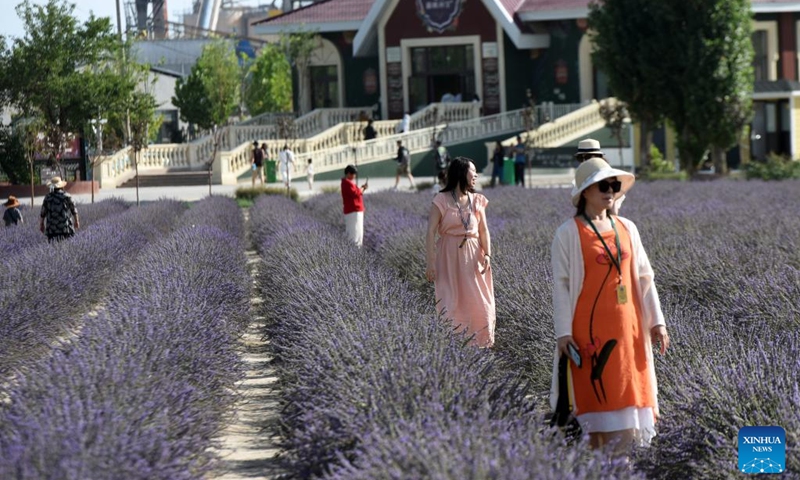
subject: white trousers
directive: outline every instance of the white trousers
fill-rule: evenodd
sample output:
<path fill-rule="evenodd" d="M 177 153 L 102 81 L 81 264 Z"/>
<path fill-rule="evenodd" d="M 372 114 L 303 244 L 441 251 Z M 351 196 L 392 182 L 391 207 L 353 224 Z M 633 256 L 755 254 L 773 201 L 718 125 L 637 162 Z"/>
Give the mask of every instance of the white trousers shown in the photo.
<path fill-rule="evenodd" d="M 288 164 L 286 167 L 282 166 L 281 166 L 280 170 L 283 182 L 288 185 L 291 181 L 291 171 L 288 167 Z"/>
<path fill-rule="evenodd" d="M 346 235 L 347 239 L 354 243 L 359 247 L 361 247 L 363 243 L 363 224 L 364 212 L 352 212 L 344 216 L 345 218 Z"/>

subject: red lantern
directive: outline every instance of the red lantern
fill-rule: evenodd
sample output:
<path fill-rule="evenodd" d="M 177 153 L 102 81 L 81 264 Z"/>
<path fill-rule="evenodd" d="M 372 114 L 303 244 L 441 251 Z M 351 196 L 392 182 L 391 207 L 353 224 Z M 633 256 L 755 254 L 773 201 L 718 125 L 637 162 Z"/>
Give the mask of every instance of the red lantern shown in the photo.
<path fill-rule="evenodd" d="M 563 85 L 568 82 L 568 68 L 566 62 L 563 60 L 557 60 L 555 67 L 555 79 L 557 84 Z"/>

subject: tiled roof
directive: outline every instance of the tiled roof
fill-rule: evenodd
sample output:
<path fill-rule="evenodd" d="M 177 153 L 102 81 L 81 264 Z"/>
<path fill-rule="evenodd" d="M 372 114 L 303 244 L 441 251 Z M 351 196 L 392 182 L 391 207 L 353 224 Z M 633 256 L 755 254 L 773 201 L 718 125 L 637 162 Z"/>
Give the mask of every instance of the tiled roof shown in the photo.
<path fill-rule="evenodd" d="M 589 0 L 523 0 L 515 13 L 539 11 L 559 11 L 581 9 L 587 9 L 590 2 Z"/>
<path fill-rule="evenodd" d="M 253 25 L 276 24 L 311 24 L 345 22 L 360 21 L 364 20 L 374 0 L 324 0 L 302 8 L 277 16 L 263 20 Z"/>
<path fill-rule="evenodd" d="M 800 89 L 800 82 L 782 79 L 784 80 L 770 81 L 756 81 L 754 84 L 754 93 L 777 93 L 799 91 Z"/>
<path fill-rule="evenodd" d="M 514 15 L 521 5 L 525 3 L 525 0 L 497 0 L 503 6 L 510 16 Z"/>

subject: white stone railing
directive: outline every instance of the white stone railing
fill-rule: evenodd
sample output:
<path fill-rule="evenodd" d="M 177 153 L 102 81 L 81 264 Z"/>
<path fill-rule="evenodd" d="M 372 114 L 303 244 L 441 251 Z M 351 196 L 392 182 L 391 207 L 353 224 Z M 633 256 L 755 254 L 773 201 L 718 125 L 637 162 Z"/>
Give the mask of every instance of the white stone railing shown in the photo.
<path fill-rule="evenodd" d="M 612 97 L 599 102 L 593 101 L 580 107 L 573 105 L 571 112 L 568 105 L 558 105 L 558 109 L 548 110 L 562 115 L 534 129 L 520 134 L 537 148 L 548 148 L 557 147 L 605 126 L 605 122 L 600 114 L 600 106 L 604 103 L 618 101 Z M 511 147 L 517 144 L 516 135 L 501 142 L 504 147 Z M 495 146 L 494 143 L 486 143 L 487 156 L 491 157 Z M 545 105 L 543 109 L 552 108 Z M 541 117 L 542 111 L 536 113 Z"/>
<path fill-rule="evenodd" d="M 563 115 L 524 134 L 530 136 L 532 144 L 542 148 L 547 148 L 559 146 L 588 130 L 600 128 L 606 124 L 600 114 L 600 107 L 602 103 L 617 101 L 613 97 L 599 102 L 595 101 L 575 111 L 561 110 Z M 509 138 L 503 142 L 504 147 L 516 144 L 516 138 Z"/>
<path fill-rule="evenodd" d="M 307 159 L 312 157 L 317 172 L 342 169 L 349 163 L 365 163 L 393 158 L 396 152 L 396 141 L 400 138 L 412 153 L 430 149 L 434 140 L 439 138 L 445 145 L 522 130 L 526 127 L 522 109 L 495 115 L 448 123 L 444 123 L 398 135 L 394 133 L 399 121 L 393 120 L 373 122 L 379 137 L 366 143 L 362 138 L 365 122 L 343 122 L 315 136 L 291 141 L 270 137 L 270 126 L 234 127 L 220 133 L 220 146 L 213 163 L 214 181 L 228 183 L 233 182 L 249 168 L 252 160 L 252 141 L 266 145 L 268 159 L 277 159 L 280 149 L 288 143 L 296 154 L 296 174 L 304 174 Z M 211 136 L 192 143 L 153 145 L 140 152 L 139 169 L 147 171 L 204 170 L 213 153 L 213 140 Z M 114 187 L 133 177 L 133 164 L 127 149 L 117 153 L 101 165 L 101 187 Z M 538 145 L 546 146 L 566 130 L 579 128 L 591 120 L 569 113 L 561 121 L 548 123 L 536 131 Z M 578 109 L 578 105 L 568 105 L 554 111 L 558 114 Z M 460 115 L 457 108 L 451 108 L 451 113 Z M 233 142 L 238 142 L 233 148 L 226 146 Z M 459 106 L 477 104 L 448 104 Z"/>
<path fill-rule="evenodd" d="M 480 116 L 480 104 L 473 102 L 463 102 L 461 103 L 432 103 L 411 115 L 410 116 L 410 130 L 412 130 L 429 127 L 443 123 L 449 123 L 469 120 Z"/>
<path fill-rule="evenodd" d="M 239 123 L 237 126 L 244 126 L 267 125 L 274 125 L 278 123 L 278 121 L 286 119 L 296 119 L 296 114 L 292 112 L 278 113 L 266 112 Z"/>
<path fill-rule="evenodd" d="M 114 188 L 128 180 L 134 176 L 133 168 L 132 151 L 129 146 L 109 156 L 104 156 L 96 159 L 97 164 L 93 173 L 94 178 L 99 184 L 99 188 Z"/>

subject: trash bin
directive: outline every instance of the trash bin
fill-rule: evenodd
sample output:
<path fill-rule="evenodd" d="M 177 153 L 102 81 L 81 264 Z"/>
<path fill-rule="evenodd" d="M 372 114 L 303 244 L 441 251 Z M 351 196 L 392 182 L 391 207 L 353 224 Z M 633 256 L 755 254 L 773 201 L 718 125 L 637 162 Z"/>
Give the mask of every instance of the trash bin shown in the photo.
<path fill-rule="evenodd" d="M 503 174 L 502 183 L 505 185 L 514 185 L 515 178 L 514 163 L 514 158 L 504 157 L 503 168 Z"/>
<path fill-rule="evenodd" d="M 277 182 L 276 172 L 277 174 L 276 162 L 272 160 L 268 160 L 265 162 L 266 174 L 266 183 L 273 183 Z"/>

